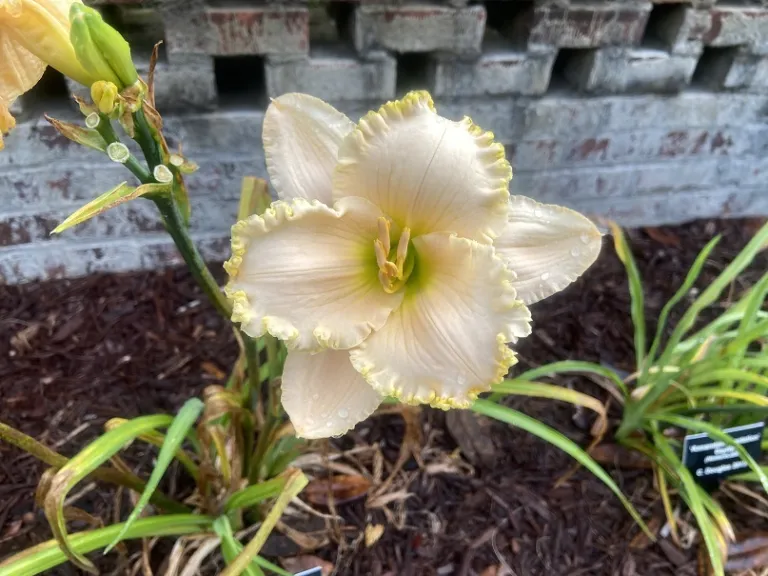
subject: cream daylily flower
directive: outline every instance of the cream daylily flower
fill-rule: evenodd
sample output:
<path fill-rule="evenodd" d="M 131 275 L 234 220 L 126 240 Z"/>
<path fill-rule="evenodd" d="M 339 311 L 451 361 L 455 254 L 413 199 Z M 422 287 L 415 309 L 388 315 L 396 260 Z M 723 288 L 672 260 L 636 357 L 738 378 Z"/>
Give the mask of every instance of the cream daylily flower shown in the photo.
<path fill-rule="evenodd" d="M 227 292 L 234 305 L 233 320 L 254 338 L 267 332 L 285 341 L 289 350 L 282 381 L 282 400 L 299 436 L 310 438 L 340 435 L 371 414 L 387 394 L 409 403 L 428 403 L 439 408 L 468 407 L 478 394 L 503 379 L 516 357 L 506 344 L 531 333 L 528 305 L 567 286 L 597 258 L 602 237 L 589 220 L 571 210 L 509 195 L 508 184 L 512 174 L 502 146 L 467 118 L 456 123 L 438 115 L 427 92 L 414 92 L 367 115 L 356 125 L 328 104 L 305 94 L 287 94 L 271 102 L 264 121 L 263 136 L 269 178 L 281 199 L 262 214 L 234 225 Z"/>
<path fill-rule="evenodd" d="M 0 0 L 0 151 L 3 147 L 2 136 L 14 127 L 15 122 L 9 110 L 15 100 L 34 86 L 40 80 L 47 65 L 50 65 L 67 76 L 89 87 L 93 80 L 78 62 L 69 37 L 70 26 L 68 14 L 71 5 L 82 0 Z"/>

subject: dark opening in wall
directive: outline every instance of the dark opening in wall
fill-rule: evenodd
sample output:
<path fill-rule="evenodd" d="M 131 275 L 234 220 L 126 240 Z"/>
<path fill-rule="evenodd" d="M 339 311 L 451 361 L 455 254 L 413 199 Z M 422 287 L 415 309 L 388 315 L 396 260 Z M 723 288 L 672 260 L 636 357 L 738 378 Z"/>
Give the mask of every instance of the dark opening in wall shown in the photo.
<path fill-rule="evenodd" d="M 712 47 L 705 47 L 694 71 L 691 84 L 696 87 L 708 89 L 718 89 L 723 87 L 726 78 L 740 50 L 740 47 Z"/>
<path fill-rule="evenodd" d="M 596 50 L 594 49 L 564 49 L 559 49 L 551 71 L 550 80 L 548 91 L 571 91 L 575 90 L 580 91 L 585 88 L 587 76 L 592 65 Z"/>
<path fill-rule="evenodd" d="M 41 116 L 44 112 L 55 116 L 56 111 L 66 108 L 71 108 L 71 96 L 66 84 L 64 76 L 59 72 L 49 66 L 45 71 L 40 81 L 20 98 L 25 116 Z"/>
<path fill-rule="evenodd" d="M 668 51 L 671 50 L 678 37 L 681 28 L 685 20 L 686 12 L 691 6 L 689 3 L 662 3 L 660 4 L 653 4 L 651 12 L 645 28 L 642 45 L 649 48 L 659 49 Z"/>
<path fill-rule="evenodd" d="M 354 4 L 347 2 L 332 1 L 328 2 L 310 3 L 309 8 L 309 21 L 310 49 L 318 47 L 351 47 L 352 43 L 351 32 L 351 20 L 354 9 Z"/>
<path fill-rule="evenodd" d="M 397 63 L 396 92 L 398 97 L 402 97 L 407 92 L 413 90 L 432 90 L 432 61 L 429 53 L 402 53 L 397 55 Z"/>
<path fill-rule="evenodd" d="M 214 58 L 214 71 L 219 100 L 221 106 L 230 106 L 263 107 L 268 103 L 266 88 L 264 62 L 263 58 L 255 56 L 229 56 Z"/>
<path fill-rule="evenodd" d="M 519 49 L 526 49 L 533 25 L 534 11 L 534 2 L 530 0 L 510 1 L 505 2 L 492 0 L 485 3 L 487 14 L 487 21 L 484 42 L 494 44 L 502 39 L 507 46 Z"/>
<path fill-rule="evenodd" d="M 161 16 L 157 10 L 147 7 L 129 5 L 125 6 L 111 4 L 98 7 L 104 20 L 122 34 L 131 46 L 132 52 L 145 57 L 149 56 L 154 45 L 164 39 L 164 29 Z M 159 49 L 163 50 L 162 44 Z"/>

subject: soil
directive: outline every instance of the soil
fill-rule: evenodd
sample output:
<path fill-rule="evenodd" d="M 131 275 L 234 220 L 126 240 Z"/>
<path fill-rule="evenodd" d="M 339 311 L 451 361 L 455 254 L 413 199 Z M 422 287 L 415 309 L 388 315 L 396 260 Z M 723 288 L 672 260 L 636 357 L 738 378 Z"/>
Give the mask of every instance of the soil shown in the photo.
<path fill-rule="evenodd" d="M 339 575 L 489 575 L 495 566 L 506 566 L 515 575 L 697 575 L 697 545 L 680 551 L 663 538 L 658 544 L 646 542 L 611 491 L 587 472 L 579 471 L 560 487 L 554 482 L 573 466 L 568 456 L 522 431 L 499 424 L 482 424 L 485 456 L 473 457 L 471 465 L 461 458 L 443 412 L 426 409 L 421 412 L 421 465 L 412 456 L 404 465 L 403 498 L 387 509 L 367 507 L 362 499 L 335 507 L 344 521 L 340 539 L 313 553 L 335 564 Z M 0 287 L 0 419 L 69 456 L 99 434 L 108 419 L 176 410 L 182 402 L 221 378 L 235 358 L 236 345 L 230 329 L 215 313 L 184 269 L 94 276 L 82 279 Z M 598 263 L 567 290 L 533 307 L 534 334 L 519 344 L 520 370 L 565 358 L 596 361 L 630 372 L 634 364 L 627 281 L 608 238 Z M 762 223 L 754 220 L 698 221 L 682 226 L 628 231 L 645 285 L 647 314 L 653 318 L 682 281 L 699 250 L 717 233 L 723 238 L 706 265 L 699 287 L 704 286 L 735 256 Z M 34 490 L 44 467 L 17 449 L 0 443 L 0 557 L 52 537 L 42 513 L 34 507 Z M 405 429 L 403 418 L 396 414 L 374 416 L 347 437 L 334 442 L 333 450 L 376 445 L 390 467 L 398 457 Z M 517 398 L 512 406 L 556 428 L 583 445 L 588 444 L 591 419 L 568 405 Z M 648 471 L 607 467 L 631 501 L 651 520 L 663 518 Z M 116 514 L 114 493 L 104 486 L 92 486 L 79 495 L 78 504 L 108 521 Z M 754 516 L 725 497 L 720 497 L 738 530 L 760 527 Z M 768 267 L 768 255 L 764 252 L 732 288 L 736 296 Z M 581 377 L 562 377 L 556 383 L 582 389 L 605 401 L 608 393 Z M 362 530 L 369 524 L 385 525 L 383 536 L 370 549 L 362 542 Z M 140 469 L 150 466 L 152 453 L 132 450 L 129 462 Z M 113 561 L 94 554 L 104 571 L 128 573 Z M 50 574 L 78 574 L 72 567 L 61 567 Z"/>

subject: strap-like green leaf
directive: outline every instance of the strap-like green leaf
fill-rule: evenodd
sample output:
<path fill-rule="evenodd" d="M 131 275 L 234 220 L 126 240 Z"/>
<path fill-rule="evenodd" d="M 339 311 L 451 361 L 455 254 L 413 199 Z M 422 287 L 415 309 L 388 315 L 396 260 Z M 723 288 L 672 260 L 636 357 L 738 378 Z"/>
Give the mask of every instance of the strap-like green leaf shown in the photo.
<path fill-rule="evenodd" d="M 478 399 L 473 403 L 471 410 L 522 429 L 546 441 L 567 453 L 604 483 L 619 499 L 641 528 L 652 541 L 656 539 L 648 528 L 640 515 L 607 472 L 579 446 L 564 435 L 535 419 L 513 409 L 495 404 L 486 400 Z"/>
<path fill-rule="evenodd" d="M 679 459 L 667 440 L 663 435 L 657 432 L 653 432 L 655 446 L 674 469 L 682 486 L 680 494 L 696 518 L 698 526 L 704 540 L 712 567 L 716 576 L 724 576 L 722 553 L 714 526 L 701 497 L 701 489 L 691 474 Z"/>
<path fill-rule="evenodd" d="M 123 536 L 122 540 L 202 533 L 209 531 L 214 518 L 195 514 L 174 514 L 138 519 Z M 53 539 L 23 551 L 0 562 L 0 573 L 4 576 L 33 576 L 37 574 L 49 573 L 49 570 L 67 561 L 68 555 L 60 548 L 58 540 Z M 76 554 L 85 554 L 104 547 L 122 530 L 124 524 L 120 523 L 104 528 L 76 533 L 69 537 L 71 548 Z"/>
<path fill-rule="evenodd" d="M 716 236 L 701 250 L 687 274 L 683 283 L 662 309 L 657 324 L 657 329 L 648 356 L 648 363 L 642 367 L 642 375 L 640 378 L 640 383 L 645 385 L 645 373 L 647 375 L 648 365 L 655 361 L 656 354 L 660 346 L 669 314 L 676 304 L 687 295 L 699 276 L 706 260 L 711 252 L 720 240 L 720 236 Z"/>
<path fill-rule="evenodd" d="M 204 407 L 203 402 L 196 398 L 190 398 L 181 408 L 168 429 L 154 468 L 145 488 L 131 514 L 125 523 L 123 529 L 105 551 L 107 552 L 122 539 L 124 535 L 138 518 L 154 492 L 166 470 L 170 465 L 187 434 L 194 424 Z"/>
<path fill-rule="evenodd" d="M 281 493 L 285 486 L 287 479 L 286 477 L 279 477 L 253 485 L 249 486 L 231 495 L 224 504 L 223 509 L 226 513 L 243 508 L 249 507 L 268 499 L 276 496 Z"/>
<path fill-rule="evenodd" d="M 644 365 L 646 350 L 646 325 L 644 307 L 644 295 L 641 278 L 635 260 L 621 228 L 614 223 L 610 225 L 616 252 L 619 258 L 624 265 L 628 277 L 631 306 L 630 312 L 634 327 L 634 342 L 637 368 L 641 369 Z"/>
<path fill-rule="evenodd" d="M 221 548 L 222 554 L 227 565 L 231 565 L 235 558 L 242 552 L 243 548 L 242 544 L 236 539 L 227 516 L 221 516 L 214 521 L 213 526 L 214 530 L 221 540 Z M 252 562 L 245 566 L 240 574 L 247 576 L 264 576 L 263 572 L 258 566 Z"/>
<path fill-rule="evenodd" d="M 235 576 L 241 574 L 258 554 L 279 519 L 290 502 L 308 483 L 306 476 L 299 470 L 294 469 L 287 474 L 285 487 L 273 505 L 253 539 L 245 546 L 243 550 L 221 574 L 221 576 Z"/>
<path fill-rule="evenodd" d="M 238 220 L 243 220 L 254 214 L 263 214 L 268 207 L 271 201 L 266 181 L 262 179 L 251 176 L 247 176 L 242 179 L 240 201 L 238 211 Z"/>
<path fill-rule="evenodd" d="M 85 557 L 75 551 L 69 542 L 63 510 L 63 504 L 69 491 L 82 479 L 123 448 L 126 444 L 145 432 L 170 425 L 173 419 L 170 415 L 152 415 L 133 419 L 118 427 L 110 430 L 95 440 L 63 466 L 52 479 L 49 490 L 44 499 L 44 512 L 56 539 L 69 559 L 80 568 L 93 573 L 97 573 L 95 566 Z"/>
<path fill-rule="evenodd" d="M 169 188 L 168 184 L 145 184 L 135 188 L 128 186 L 126 182 L 122 183 L 83 206 L 67 218 L 52 231 L 52 234 L 57 234 L 94 217 L 116 206 L 144 195 L 168 192 Z"/>

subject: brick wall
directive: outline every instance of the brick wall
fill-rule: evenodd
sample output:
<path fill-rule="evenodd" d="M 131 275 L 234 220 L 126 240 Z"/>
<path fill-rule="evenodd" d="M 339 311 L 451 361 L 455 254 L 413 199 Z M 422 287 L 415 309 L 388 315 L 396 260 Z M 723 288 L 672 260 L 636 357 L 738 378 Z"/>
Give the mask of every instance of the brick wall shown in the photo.
<path fill-rule="evenodd" d="M 768 214 L 768 9 L 758 1 L 522 0 L 415 2 L 400 0 L 341 2 L 191 0 L 95 1 L 105 17 L 131 40 L 139 68 L 146 68 L 149 49 L 157 39 L 165 42 L 157 74 L 157 96 L 172 144 L 183 143 L 185 153 L 199 163 L 202 169 L 188 179 L 193 201 L 193 230 L 204 254 L 214 260 L 228 257 L 228 228 L 234 220 L 240 180 L 245 174 L 266 175 L 259 136 L 267 98 L 289 91 L 304 91 L 328 100 L 354 118 L 412 88 L 430 89 L 442 114 L 457 119 L 467 114 L 504 144 L 515 169 L 512 191 L 571 206 L 590 214 L 608 216 L 628 225 L 671 223 L 699 217 Z M 48 235 L 57 222 L 92 197 L 130 176 L 121 169 L 61 138 L 40 116 L 42 109 L 62 118 L 78 118 L 67 99 L 67 91 L 83 90 L 48 72 L 45 81 L 17 104 L 19 124 L 0 156 L 0 283 L 86 274 L 94 271 L 151 268 L 180 261 L 148 201 L 131 202 L 53 239 Z"/>

